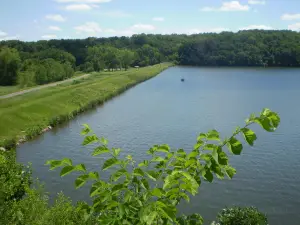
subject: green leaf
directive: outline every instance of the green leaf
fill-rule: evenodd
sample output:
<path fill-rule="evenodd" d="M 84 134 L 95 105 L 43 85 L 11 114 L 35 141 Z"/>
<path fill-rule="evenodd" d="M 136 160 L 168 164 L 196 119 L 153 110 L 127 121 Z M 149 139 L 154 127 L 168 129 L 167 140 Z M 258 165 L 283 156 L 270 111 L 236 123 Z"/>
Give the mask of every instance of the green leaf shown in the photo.
<path fill-rule="evenodd" d="M 53 170 L 57 168 L 62 166 L 62 162 L 59 160 L 48 160 L 47 162 L 46 160 L 46 165 L 50 165 L 50 170 Z"/>
<path fill-rule="evenodd" d="M 186 167 L 184 168 L 188 168 L 188 167 L 193 165 L 193 166 L 197 163 L 197 159 L 195 158 L 190 158 L 190 159 L 186 161 L 184 166 Z"/>
<path fill-rule="evenodd" d="M 218 155 L 218 161 L 220 165 L 228 165 L 228 157 L 225 152 L 221 151 L 223 152 L 219 152 Z"/>
<path fill-rule="evenodd" d="M 117 171 L 111 175 L 111 178 L 114 182 L 120 179 L 120 177 L 126 174 L 127 172 L 127 170 L 123 169 L 121 169 Z"/>
<path fill-rule="evenodd" d="M 200 133 L 197 138 L 197 141 L 204 139 L 206 139 L 207 135 L 206 137 L 206 134 L 202 133 Z"/>
<path fill-rule="evenodd" d="M 271 121 L 275 129 L 278 128 L 278 127 L 280 123 L 280 118 L 278 114 L 274 112 L 271 112 L 268 116 L 268 117 Z"/>
<path fill-rule="evenodd" d="M 144 173 L 142 169 L 140 168 L 135 168 L 133 172 L 133 175 L 138 176 L 142 176 L 143 178 L 144 174 Z"/>
<path fill-rule="evenodd" d="M 174 211 L 173 209 L 172 211 L 172 208 L 167 206 L 163 203 L 161 201 L 157 201 L 156 204 L 158 206 L 157 208 L 159 212 L 160 210 L 160 214 L 164 217 L 168 219 L 172 222 L 176 219 L 176 215 Z"/>
<path fill-rule="evenodd" d="M 79 171 L 86 172 L 86 168 L 84 164 L 81 164 L 77 165 L 74 169 L 74 170 Z"/>
<path fill-rule="evenodd" d="M 164 161 L 164 158 L 163 158 L 159 156 L 154 156 L 156 157 L 152 157 L 154 158 L 150 161 L 155 162 L 159 162 Z"/>
<path fill-rule="evenodd" d="M 199 155 L 199 151 L 195 150 L 193 150 L 193 152 L 192 150 L 190 154 L 188 154 L 187 158 L 190 159 L 191 158 L 195 158 Z"/>
<path fill-rule="evenodd" d="M 200 147 L 203 146 L 204 142 L 200 140 L 200 141 L 197 142 L 194 146 L 194 150 L 199 150 Z"/>
<path fill-rule="evenodd" d="M 141 185 L 144 189 L 149 190 L 149 184 L 147 180 L 143 178 L 142 180 L 141 178 Z"/>
<path fill-rule="evenodd" d="M 147 167 L 149 165 L 149 161 L 147 160 L 145 160 L 141 163 L 137 165 L 140 167 Z"/>
<path fill-rule="evenodd" d="M 153 225 L 155 220 L 157 219 L 155 218 L 159 215 L 158 214 L 156 211 L 152 211 L 147 217 L 148 218 L 144 221 L 146 221 L 148 225 Z"/>
<path fill-rule="evenodd" d="M 92 197 L 96 196 L 103 187 L 102 186 L 102 182 L 97 182 L 93 184 L 91 189 L 90 192 L 90 197 Z"/>
<path fill-rule="evenodd" d="M 186 153 L 183 149 L 179 149 L 177 152 L 178 155 L 184 155 L 185 157 Z"/>
<path fill-rule="evenodd" d="M 100 179 L 99 178 L 99 173 L 97 172 L 91 172 L 88 174 L 89 178 L 89 179 L 96 180 Z"/>
<path fill-rule="evenodd" d="M 81 135 L 86 135 L 91 132 L 91 129 L 88 124 L 83 124 L 84 127 L 81 132 Z"/>
<path fill-rule="evenodd" d="M 227 146 L 230 152 L 231 152 L 236 155 L 240 155 L 242 151 L 243 147 L 240 141 L 239 141 L 234 137 L 232 137 L 227 144 Z"/>
<path fill-rule="evenodd" d="M 204 178 L 211 183 L 213 180 L 213 175 L 209 169 L 207 169 L 204 171 L 205 175 L 204 173 Z"/>
<path fill-rule="evenodd" d="M 71 166 L 73 165 L 72 162 L 72 160 L 68 158 L 65 158 L 61 161 L 62 163 L 63 164 Z"/>
<path fill-rule="evenodd" d="M 151 148 L 147 151 L 147 154 L 153 155 L 154 153 L 155 152 L 153 147 Z"/>
<path fill-rule="evenodd" d="M 119 203 L 118 207 L 119 209 L 119 217 L 120 219 L 124 217 L 123 216 L 125 215 L 125 209 L 124 205 Z"/>
<path fill-rule="evenodd" d="M 100 140 L 103 145 L 107 145 L 108 144 L 108 140 L 103 137 L 100 139 Z"/>
<path fill-rule="evenodd" d="M 160 198 L 161 197 L 163 196 L 163 191 L 159 188 L 154 188 L 151 192 L 152 195 Z"/>
<path fill-rule="evenodd" d="M 114 156 L 117 157 L 121 151 L 121 149 L 119 148 L 117 149 L 113 148 L 112 151 Z"/>
<path fill-rule="evenodd" d="M 157 172 L 153 171 L 148 171 L 146 172 L 145 172 L 148 177 L 153 180 L 156 181 L 159 176 L 159 174 Z"/>
<path fill-rule="evenodd" d="M 86 136 L 82 144 L 82 145 L 86 146 L 85 145 L 93 144 L 91 143 L 98 142 L 98 138 L 95 134 L 91 136 Z"/>
<path fill-rule="evenodd" d="M 124 201 L 126 202 L 130 202 L 133 196 L 133 193 L 129 190 L 127 190 L 124 197 Z"/>
<path fill-rule="evenodd" d="M 251 130 L 247 128 L 242 128 L 241 130 L 243 134 L 244 138 L 249 145 L 253 146 L 255 140 L 257 140 L 257 137 L 255 133 Z"/>
<path fill-rule="evenodd" d="M 183 192 L 180 192 L 179 196 L 186 200 L 188 202 L 190 202 L 190 199 L 188 195 Z"/>
<path fill-rule="evenodd" d="M 218 154 L 218 150 L 216 149 L 214 149 L 212 153 L 212 155 L 213 159 L 217 162 L 215 163 L 220 163 L 218 161 L 219 155 Z"/>
<path fill-rule="evenodd" d="M 207 135 L 207 140 L 211 140 L 220 141 L 220 137 L 218 131 L 214 130 L 212 130 L 208 132 Z"/>
<path fill-rule="evenodd" d="M 66 158 L 62 160 L 50 160 L 46 161 L 46 165 L 50 165 L 50 170 L 53 170 L 59 167 L 67 165 L 72 166 L 72 161 L 70 159 Z"/>
<path fill-rule="evenodd" d="M 81 187 L 85 184 L 89 177 L 89 175 L 82 175 L 78 177 L 75 181 L 75 188 L 77 189 Z"/>
<path fill-rule="evenodd" d="M 102 170 L 106 170 L 111 167 L 114 166 L 114 165 L 119 163 L 119 161 L 115 158 L 111 158 L 107 160 L 106 160 L 103 165 Z"/>
<path fill-rule="evenodd" d="M 95 156 L 107 153 L 111 152 L 110 151 L 106 146 L 100 146 L 96 148 L 95 148 L 92 154 L 92 156 Z"/>
<path fill-rule="evenodd" d="M 159 152 L 163 152 L 168 153 L 170 151 L 170 147 L 166 144 L 158 146 L 157 150 L 155 151 Z"/>
<path fill-rule="evenodd" d="M 119 193 L 121 190 L 127 188 L 122 184 L 118 184 L 114 185 L 114 187 L 112 189 L 113 194 Z"/>
<path fill-rule="evenodd" d="M 225 169 L 227 175 L 231 180 L 233 177 L 236 173 L 236 171 L 233 167 L 227 166 Z"/>
<path fill-rule="evenodd" d="M 206 150 L 213 151 L 213 150 L 218 148 L 218 146 L 213 144 L 207 144 L 205 145 L 204 145 L 203 149 Z"/>
<path fill-rule="evenodd" d="M 61 170 L 60 175 L 62 177 L 70 173 L 75 170 L 75 167 L 71 166 L 66 166 Z"/>

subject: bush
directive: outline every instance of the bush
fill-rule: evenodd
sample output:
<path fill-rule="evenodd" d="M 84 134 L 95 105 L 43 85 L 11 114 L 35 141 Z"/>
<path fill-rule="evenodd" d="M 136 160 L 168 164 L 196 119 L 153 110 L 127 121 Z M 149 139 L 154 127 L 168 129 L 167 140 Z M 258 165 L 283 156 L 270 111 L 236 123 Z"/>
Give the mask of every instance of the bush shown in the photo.
<path fill-rule="evenodd" d="M 29 166 L 24 166 L 15 162 L 15 154 L 12 150 L 8 152 L 0 152 L 0 205 L 7 201 L 14 200 L 20 200 L 24 196 L 25 192 L 25 188 L 30 185 L 32 181 L 31 178 L 31 171 Z"/>
<path fill-rule="evenodd" d="M 61 192 L 58 197 L 52 206 L 49 205 L 48 200 L 48 196 L 43 194 L 42 188 L 36 189 L 31 189 L 27 188 L 25 197 L 18 201 L 9 201 L 4 204 L 0 206 L 1 212 L 0 224 L 13 225 L 17 224 L 20 225 L 45 225 L 43 224 L 52 225 L 59 225 L 92 224 L 97 224 L 93 222 L 93 218 L 88 219 L 90 220 L 85 221 L 83 214 L 77 206 L 73 206 L 71 201 L 68 197 L 67 199 Z"/>
<path fill-rule="evenodd" d="M 267 225 L 268 221 L 266 215 L 260 212 L 254 207 L 231 207 L 233 208 L 228 208 L 224 209 L 218 214 L 217 219 L 220 225 Z"/>

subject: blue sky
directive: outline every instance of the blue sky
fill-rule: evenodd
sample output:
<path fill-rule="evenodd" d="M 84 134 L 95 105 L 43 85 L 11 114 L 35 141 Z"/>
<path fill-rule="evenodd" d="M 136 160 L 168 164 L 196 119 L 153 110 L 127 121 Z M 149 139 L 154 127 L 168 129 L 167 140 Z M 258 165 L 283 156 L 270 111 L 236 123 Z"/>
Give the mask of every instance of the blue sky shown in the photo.
<path fill-rule="evenodd" d="M 136 33 L 186 33 L 186 34 L 207 32 L 236 31 L 243 29 L 287 29 L 300 31 L 300 0 L 294 0 L 183 0 L 88 0 L 0 0 L 0 40 L 17 39 L 28 41 L 33 41 L 41 39 L 64 38 L 83 38 L 91 36 L 99 37 L 118 36 L 129 36 Z"/>

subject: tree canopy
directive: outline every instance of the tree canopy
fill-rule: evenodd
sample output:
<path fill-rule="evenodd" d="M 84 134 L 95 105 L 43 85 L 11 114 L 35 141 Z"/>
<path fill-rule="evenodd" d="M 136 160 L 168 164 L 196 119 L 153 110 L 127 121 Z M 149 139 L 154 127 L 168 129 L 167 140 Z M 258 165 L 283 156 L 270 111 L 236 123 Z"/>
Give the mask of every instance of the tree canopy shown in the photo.
<path fill-rule="evenodd" d="M 68 71 L 63 76 L 59 65 L 51 61 L 53 69 L 56 70 L 57 75 L 50 75 L 48 71 L 38 75 L 34 82 L 38 84 L 42 83 L 55 81 L 72 76 L 71 68 L 87 72 L 96 71 L 107 69 L 112 70 L 120 68 L 126 69 L 131 66 L 146 66 L 155 64 L 166 61 L 172 61 L 182 65 L 211 66 L 272 66 L 295 67 L 300 66 L 300 33 L 285 30 L 279 31 L 249 30 L 251 31 L 227 32 L 223 32 L 219 34 L 211 33 L 189 35 L 181 34 L 159 35 L 161 34 L 142 34 L 125 37 L 98 38 L 55 40 L 31 42 L 14 41 L 0 41 L 0 85 L 12 85 L 17 82 L 18 70 L 21 64 L 21 72 L 25 72 L 29 60 L 36 65 L 38 71 L 44 71 L 45 64 L 50 64 L 49 59 L 53 59 Z M 27 74 L 33 77 L 31 73 L 23 73 L 23 76 Z M 24 82 L 30 79 L 23 79 Z"/>

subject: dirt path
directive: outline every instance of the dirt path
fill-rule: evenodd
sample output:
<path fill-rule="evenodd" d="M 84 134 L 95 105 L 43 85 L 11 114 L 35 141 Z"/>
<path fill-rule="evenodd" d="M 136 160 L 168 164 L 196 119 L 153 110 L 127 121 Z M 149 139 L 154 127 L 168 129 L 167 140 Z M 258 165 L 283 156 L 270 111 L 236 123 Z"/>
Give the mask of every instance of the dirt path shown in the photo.
<path fill-rule="evenodd" d="M 42 89 L 59 85 L 60 84 L 75 81 L 73 80 L 77 80 L 90 76 L 90 74 L 87 74 L 80 76 L 65 80 L 57 82 L 44 85 L 43 85 L 29 89 L 28 89 L 21 91 L 16 92 L 9 94 L 0 96 L 0 99 L 5 99 L 10 98 L 32 92 Z"/>

